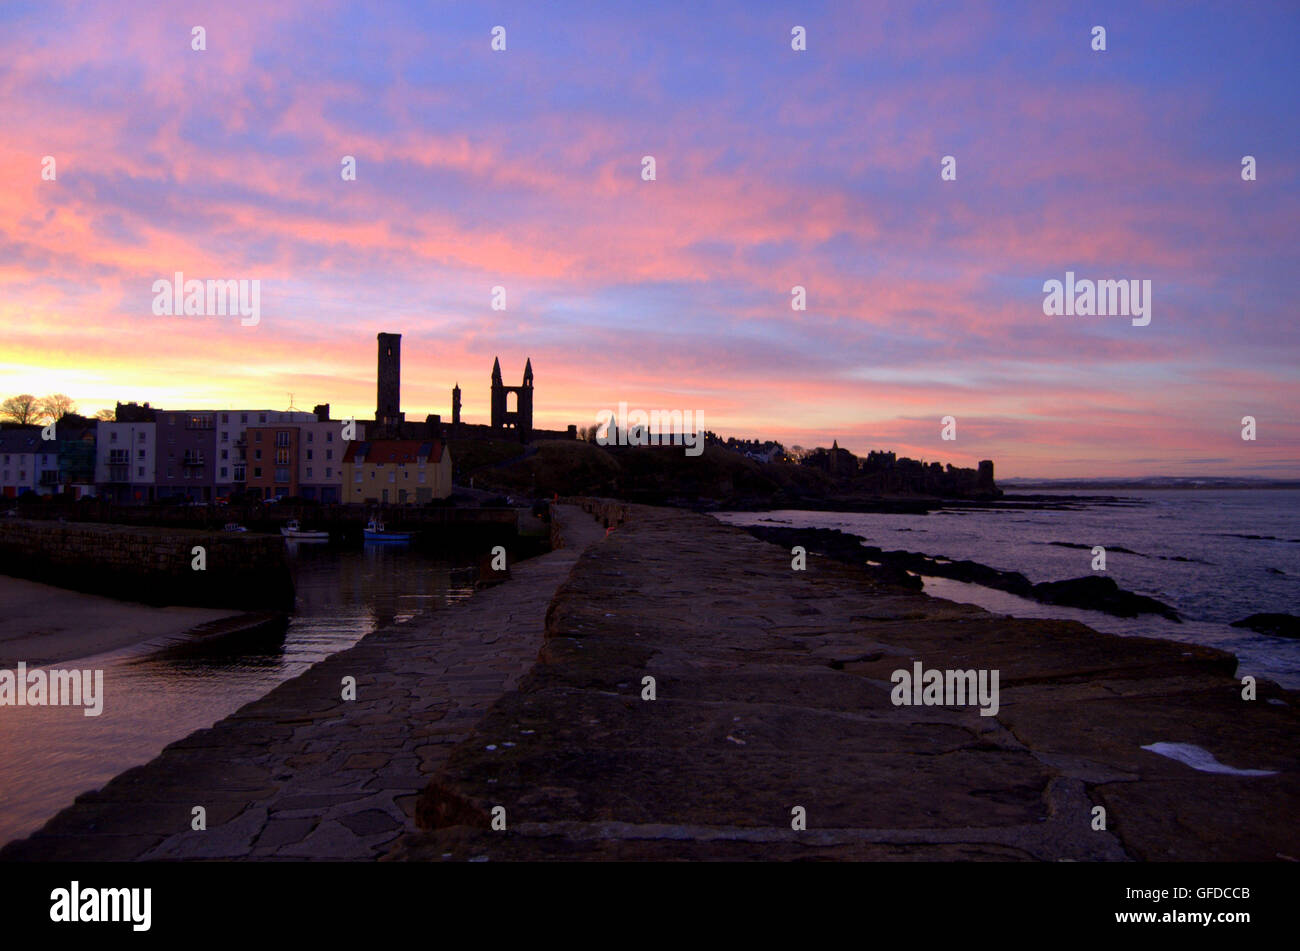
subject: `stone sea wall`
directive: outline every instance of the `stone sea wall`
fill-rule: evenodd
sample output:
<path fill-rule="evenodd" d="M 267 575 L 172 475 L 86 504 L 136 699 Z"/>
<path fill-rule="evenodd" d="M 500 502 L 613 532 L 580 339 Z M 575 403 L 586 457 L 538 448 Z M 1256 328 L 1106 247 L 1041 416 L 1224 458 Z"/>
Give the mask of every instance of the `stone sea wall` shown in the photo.
<path fill-rule="evenodd" d="M 291 610 L 295 592 L 282 540 L 279 536 L 5 518 L 0 521 L 0 573 L 75 590 L 150 604 L 281 610 Z M 196 546 L 204 549 L 202 571 L 194 568 Z"/>

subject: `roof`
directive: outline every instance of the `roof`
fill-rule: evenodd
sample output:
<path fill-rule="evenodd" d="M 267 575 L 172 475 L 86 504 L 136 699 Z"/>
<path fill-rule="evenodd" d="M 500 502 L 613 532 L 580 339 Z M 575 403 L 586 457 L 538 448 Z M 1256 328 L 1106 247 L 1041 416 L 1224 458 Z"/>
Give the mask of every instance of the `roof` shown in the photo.
<path fill-rule="evenodd" d="M 360 462 L 375 464 L 400 463 L 414 462 L 422 458 L 436 464 L 442 460 L 443 444 L 440 440 L 374 440 L 352 442 L 345 453 L 343 463 Z"/>
<path fill-rule="evenodd" d="M 6 429 L 0 431 L 0 452 L 12 453 L 57 452 L 57 444 L 48 444 L 44 447 L 39 446 L 41 442 L 39 429 Z"/>

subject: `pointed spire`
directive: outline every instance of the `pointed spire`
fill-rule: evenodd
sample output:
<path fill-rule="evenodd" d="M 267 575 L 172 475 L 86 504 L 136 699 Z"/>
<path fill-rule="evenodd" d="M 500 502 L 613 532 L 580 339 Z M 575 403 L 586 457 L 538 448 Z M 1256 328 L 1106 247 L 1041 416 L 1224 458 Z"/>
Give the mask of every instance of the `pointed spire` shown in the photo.
<path fill-rule="evenodd" d="M 494 364 L 492 372 L 492 382 L 497 383 L 501 382 L 502 378 L 499 362 L 499 358 L 494 358 Z"/>
<path fill-rule="evenodd" d="M 523 378 L 523 382 L 525 386 L 531 386 L 533 382 L 533 372 L 530 358 L 526 361 L 526 365 Z"/>

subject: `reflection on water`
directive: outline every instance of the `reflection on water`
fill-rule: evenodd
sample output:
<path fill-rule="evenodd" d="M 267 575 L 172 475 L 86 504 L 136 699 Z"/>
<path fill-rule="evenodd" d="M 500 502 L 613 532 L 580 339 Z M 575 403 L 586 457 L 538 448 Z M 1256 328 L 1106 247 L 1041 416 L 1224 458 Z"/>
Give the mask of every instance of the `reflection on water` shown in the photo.
<path fill-rule="evenodd" d="M 406 546 L 366 545 L 360 552 L 331 546 L 287 543 L 297 589 L 297 609 L 281 639 L 277 634 L 188 655 L 158 654 L 145 645 L 55 665 L 63 669 L 104 669 L 104 712 L 98 717 L 85 717 L 81 707 L 3 707 L 0 716 L 0 843 L 31 833 L 83 791 L 97 788 L 129 767 L 151 760 L 169 743 L 212 724 L 378 628 L 471 596 L 474 590 L 465 563 L 434 558 Z"/>

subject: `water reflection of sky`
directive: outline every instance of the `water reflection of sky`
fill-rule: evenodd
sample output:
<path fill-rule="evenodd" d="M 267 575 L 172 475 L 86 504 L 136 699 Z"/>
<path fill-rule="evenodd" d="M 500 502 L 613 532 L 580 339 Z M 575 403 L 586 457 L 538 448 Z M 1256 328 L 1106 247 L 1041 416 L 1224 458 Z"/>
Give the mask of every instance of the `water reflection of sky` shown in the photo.
<path fill-rule="evenodd" d="M 296 611 L 281 641 L 273 637 L 236 652 L 215 650 L 188 656 L 153 655 L 135 647 L 60 664 L 61 669 L 104 669 L 104 712 L 98 717 L 85 717 L 80 707 L 4 707 L 0 713 L 0 843 L 33 831 L 82 792 L 99 787 L 129 767 L 151 760 L 169 743 L 212 724 L 378 628 L 471 596 L 473 583 L 451 575 L 460 565 L 432 558 L 405 546 L 366 545 L 361 551 L 343 551 L 328 545 L 288 545 L 297 588 Z"/>

